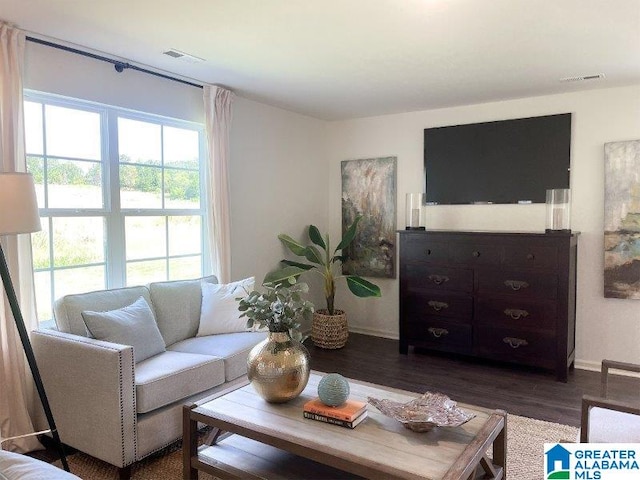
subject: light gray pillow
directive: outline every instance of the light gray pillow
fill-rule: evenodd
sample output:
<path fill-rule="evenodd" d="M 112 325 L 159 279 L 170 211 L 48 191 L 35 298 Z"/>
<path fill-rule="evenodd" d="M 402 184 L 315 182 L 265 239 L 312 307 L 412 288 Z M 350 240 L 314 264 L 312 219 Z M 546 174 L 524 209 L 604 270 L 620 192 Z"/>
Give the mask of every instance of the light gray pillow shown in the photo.
<path fill-rule="evenodd" d="M 166 350 L 164 341 L 157 326 L 153 312 L 144 298 L 140 297 L 133 304 L 119 309 L 103 312 L 83 311 L 82 316 L 89 332 L 96 339 L 121 344 L 133 346 L 134 360 L 137 363 Z"/>

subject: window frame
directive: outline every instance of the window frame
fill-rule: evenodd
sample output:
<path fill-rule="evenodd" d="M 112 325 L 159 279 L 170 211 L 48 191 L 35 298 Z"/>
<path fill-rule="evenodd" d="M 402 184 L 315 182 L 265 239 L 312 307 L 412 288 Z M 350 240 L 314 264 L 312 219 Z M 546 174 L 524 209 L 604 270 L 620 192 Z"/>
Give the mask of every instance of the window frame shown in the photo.
<path fill-rule="evenodd" d="M 148 217 L 162 217 L 164 221 L 164 231 L 167 238 L 165 256 L 156 258 L 165 261 L 166 278 L 169 279 L 169 263 L 171 259 L 200 256 L 200 271 L 202 276 L 211 274 L 210 254 L 205 237 L 207 229 L 207 195 L 205 187 L 206 150 L 204 125 L 194 122 L 73 98 L 24 89 L 24 102 L 36 102 L 42 104 L 42 124 L 43 146 L 42 154 L 26 153 L 26 157 L 37 157 L 42 159 L 44 172 L 43 178 L 45 205 L 39 208 L 40 217 L 48 226 L 49 265 L 45 268 L 34 268 L 34 272 L 48 272 L 50 276 L 50 296 L 53 304 L 56 300 L 54 272 L 60 270 L 103 265 L 103 262 L 73 266 L 54 266 L 52 220 L 57 217 L 99 217 L 104 219 L 104 284 L 107 289 L 127 287 L 126 273 L 127 265 L 132 261 L 127 261 L 125 224 L 127 217 L 143 216 Z M 122 118 L 154 124 L 164 127 L 170 127 L 193 130 L 198 133 L 200 205 L 198 209 L 180 208 L 166 208 L 164 184 L 165 169 L 173 170 L 178 168 L 164 165 L 164 154 L 158 167 L 162 171 L 161 208 L 122 208 L 120 196 L 120 158 L 118 140 L 118 118 Z M 44 105 L 48 105 L 96 113 L 100 115 L 100 147 L 102 178 L 102 208 L 50 208 L 47 175 L 47 163 L 49 159 L 89 161 L 70 157 L 48 155 L 46 136 L 47 129 Z M 169 255 L 169 217 L 175 216 L 200 216 L 200 254 Z M 53 319 L 39 319 L 40 325 L 52 324 Z M 165 151 L 161 132 L 161 152 Z M 153 260 L 149 258 L 135 261 Z"/>

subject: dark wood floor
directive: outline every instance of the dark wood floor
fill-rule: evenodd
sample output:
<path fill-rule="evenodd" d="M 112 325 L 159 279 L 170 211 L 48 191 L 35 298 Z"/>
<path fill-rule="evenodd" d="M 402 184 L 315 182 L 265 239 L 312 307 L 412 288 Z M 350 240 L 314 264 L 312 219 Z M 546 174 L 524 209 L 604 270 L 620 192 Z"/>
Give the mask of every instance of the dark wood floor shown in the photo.
<path fill-rule="evenodd" d="M 471 358 L 433 353 L 415 353 L 410 348 L 409 355 L 398 354 L 398 341 L 351 333 L 347 345 L 340 350 L 323 350 L 312 345 L 309 339 L 307 343 L 311 356 L 311 367 L 316 370 L 339 373 L 347 377 L 417 392 L 434 391 L 445 393 L 456 401 L 497 409 L 503 409 L 510 413 L 579 427 L 581 398 L 584 394 L 599 395 L 601 374 L 577 369 L 570 371 L 568 383 L 557 382 L 552 372 Z M 612 398 L 640 401 L 640 379 L 616 375 L 610 382 L 609 389 Z"/>

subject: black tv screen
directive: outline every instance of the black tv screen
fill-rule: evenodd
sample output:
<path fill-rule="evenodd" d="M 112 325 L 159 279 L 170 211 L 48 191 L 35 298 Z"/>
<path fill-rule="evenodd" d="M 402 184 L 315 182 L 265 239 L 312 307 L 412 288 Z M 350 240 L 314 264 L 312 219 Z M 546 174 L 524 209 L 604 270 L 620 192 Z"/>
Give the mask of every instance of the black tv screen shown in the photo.
<path fill-rule="evenodd" d="M 426 202 L 438 204 L 511 203 L 545 203 L 546 189 L 569 188 L 571 128 L 571 113 L 424 129 L 424 163 L 426 175 Z"/>

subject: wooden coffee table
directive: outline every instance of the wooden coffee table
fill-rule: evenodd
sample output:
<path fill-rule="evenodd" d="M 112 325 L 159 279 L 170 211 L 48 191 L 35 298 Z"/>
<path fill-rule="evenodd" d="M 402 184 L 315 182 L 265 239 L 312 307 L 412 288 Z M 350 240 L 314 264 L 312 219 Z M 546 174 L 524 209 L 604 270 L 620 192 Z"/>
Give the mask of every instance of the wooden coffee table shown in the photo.
<path fill-rule="evenodd" d="M 451 428 L 439 427 L 425 433 L 412 432 L 369 405 L 367 418 L 353 430 L 303 418 L 302 409 L 304 403 L 317 395 L 317 385 L 323 374 L 312 371 L 308 385 L 298 398 L 283 404 L 271 404 L 264 401 L 249 384 L 184 408 L 183 474 L 185 479 L 198 479 L 198 469 L 223 479 L 297 479 L 355 478 L 452 480 L 477 478 L 496 479 L 506 478 L 506 413 L 462 404 L 458 406 L 476 414 L 475 418 L 460 427 Z M 351 391 L 350 398 L 363 401 L 369 396 L 405 402 L 415 398 L 418 394 L 358 381 L 350 380 Z M 209 444 L 197 447 L 197 422 L 214 427 Z M 493 461 L 484 454 L 493 445 Z"/>

